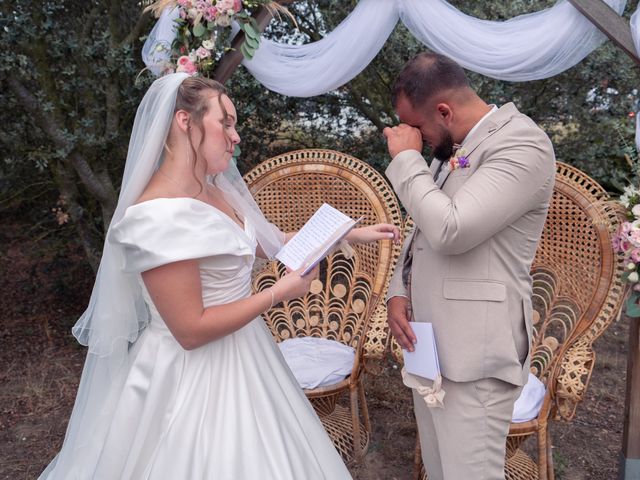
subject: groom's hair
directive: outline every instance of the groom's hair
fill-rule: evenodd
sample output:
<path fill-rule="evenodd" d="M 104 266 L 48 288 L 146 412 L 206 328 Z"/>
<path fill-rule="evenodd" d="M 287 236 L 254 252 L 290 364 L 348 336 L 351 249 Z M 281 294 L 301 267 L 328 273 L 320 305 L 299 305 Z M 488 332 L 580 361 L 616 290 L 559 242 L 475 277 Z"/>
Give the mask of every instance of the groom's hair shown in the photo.
<path fill-rule="evenodd" d="M 422 106 L 430 99 L 448 90 L 469 90 L 470 86 L 464 71 L 458 64 L 446 56 L 435 53 L 420 53 L 406 63 L 395 81 L 392 92 L 392 104 L 396 107 L 400 96 L 405 96 L 414 107 Z"/>

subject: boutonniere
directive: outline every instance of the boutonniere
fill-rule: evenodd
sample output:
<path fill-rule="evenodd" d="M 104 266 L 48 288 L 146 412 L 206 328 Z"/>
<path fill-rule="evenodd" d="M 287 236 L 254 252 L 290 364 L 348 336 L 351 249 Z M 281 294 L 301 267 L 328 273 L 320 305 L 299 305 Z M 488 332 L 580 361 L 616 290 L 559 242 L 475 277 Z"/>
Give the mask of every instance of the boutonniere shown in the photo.
<path fill-rule="evenodd" d="M 464 148 L 458 148 L 449 161 L 451 171 L 455 170 L 459 168 L 470 168 L 470 163 L 467 157 L 468 153 Z"/>

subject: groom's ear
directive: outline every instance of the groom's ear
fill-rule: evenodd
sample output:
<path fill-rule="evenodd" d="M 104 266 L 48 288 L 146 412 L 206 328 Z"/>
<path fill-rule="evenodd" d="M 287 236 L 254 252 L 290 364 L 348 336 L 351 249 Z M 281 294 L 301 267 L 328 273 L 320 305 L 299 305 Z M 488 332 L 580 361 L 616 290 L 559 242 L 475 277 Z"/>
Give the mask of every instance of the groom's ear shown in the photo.
<path fill-rule="evenodd" d="M 438 115 L 441 119 L 446 125 L 450 125 L 454 117 L 452 107 L 447 103 L 442 102 L 437 104 L 436 108 Z"/>
<path fill-rule="evenodd" d="M 190 114 L 183 110 L 178 110 L 175 114 L 175 118 L 177 126 L 182 131 L 186 133 L 189 129 L 190 125 L 189 126 Z"/>

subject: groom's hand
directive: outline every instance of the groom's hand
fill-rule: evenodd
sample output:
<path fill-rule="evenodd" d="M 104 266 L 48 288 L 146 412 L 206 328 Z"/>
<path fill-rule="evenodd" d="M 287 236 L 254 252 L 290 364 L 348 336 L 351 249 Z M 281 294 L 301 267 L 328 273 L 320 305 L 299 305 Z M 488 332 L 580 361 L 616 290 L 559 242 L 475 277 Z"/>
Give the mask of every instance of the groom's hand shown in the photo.
<path fill-rule="evenodd" d="M 388 127 L 383 130 L 383 134 L 386 138 L 389 152 L 392 158 L 393 158 L 399 153 L 406 150 L 415 150 L 421 153 L 423 146 L 422 135 L 419 129 L 410 126 L 406 124 L 400 124 L 395 127 Z"/>
<path fill-rule="evenodd" d="M 416 342 L 416 337 L 410 325 L 408 315 L 409 301 L 407 297 L 399 296 L 393 296 L 387 303 L 387 322 L 393 335 L 402 348 L 411 352 L 414 350 L 414 345 Z"/>

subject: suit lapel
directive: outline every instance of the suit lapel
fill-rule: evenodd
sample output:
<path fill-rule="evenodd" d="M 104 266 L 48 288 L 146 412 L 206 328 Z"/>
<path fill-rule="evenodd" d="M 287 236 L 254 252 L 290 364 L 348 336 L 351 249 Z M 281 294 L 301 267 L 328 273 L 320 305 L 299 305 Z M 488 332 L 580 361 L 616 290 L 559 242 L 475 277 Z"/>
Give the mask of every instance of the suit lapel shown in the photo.
<path fill-rule="evenodd" d="M 436 185 L 441 188 L 442 188 L 443 185 L 450 172 L 449 166 L 446 164 L 449 162 L 441 162 L 443 163 L 441 171 L 439 175 L 436 179 Z"/>
<path fill-rule="evenodd" d="M 488 117 L 481 123 L 476 131 L 468 138 L 464 141 L 461 147 L 467 151 L 467 157 L 471 156 L 474 151 L 487 139 L 509 122 L 514 115 L 519 112 L 513 103 L 509 102 L 500 108 Z M 441 189 L 452 170 L 448 169 L 437 182 Z"/>

